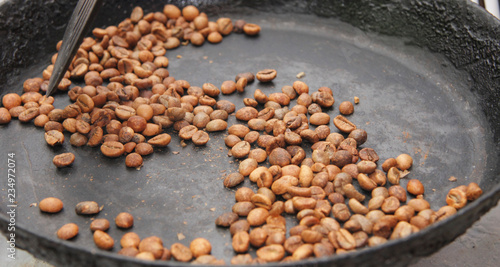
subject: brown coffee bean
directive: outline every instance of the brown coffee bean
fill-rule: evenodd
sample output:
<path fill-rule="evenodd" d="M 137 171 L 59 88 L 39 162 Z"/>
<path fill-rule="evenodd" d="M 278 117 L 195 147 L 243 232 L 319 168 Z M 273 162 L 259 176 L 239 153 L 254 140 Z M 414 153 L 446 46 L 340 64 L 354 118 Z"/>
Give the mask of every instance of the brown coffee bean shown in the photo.
<path fill-rule="evenodd" d="M 351 115 L 354 111 L 354 106 L 352 102 L 348 101 L 343 101 L 339 106 L 339 110 L 342 115 Z"/>
<path fill-rule="evenodd" d="M 374 149 L 370 148 L 364 148 L 359 151 L 359 157 L 360 159 L 369 161 L 376 162 L 379 160 L 379 156 L 377 154 Z"/>
<path fill-rule="evenodd" d="M 130 168 L 140 168 L 143 164 L 143 159 L 140 153 L 131 153 L 127 155 L 125 161 L 126 166 Z"/>
<path fill-rule="evenodd" d="M 249 213 L 247 217 L 247 220 L 251 226 L 259 226 L 263 225 L 266 221 L 267 217 L 269 216 L 269 212 L 267 209 L 261 208 L 256 208 L 249 212 Z"/>
<path fill-rule="evenodd" d="M 471 182 L 467 187 L 466 192 L 466 196 L 468 201 L 473 201 L 480 197 L 482 194 L 482 190 L 477 183 L 473 182 Z"/>
<path fill-rule="evenodd" d="M 21 98 L 18 94 L 14 93 L 7 93 L 9 94 L 5 94 L 2 99 L 2 104 L 4 107 L 5 108 L 9 110 L 14 107 L 19 106 L 22 104 L 22 100 Z"/>
<path fill-rule="evenodd" d="M 96 230 L 93 236 L 94 242 L 98 248 L 105 250 L 110 250 L 112 249 L 114 245 L 114 241 L 111 236 L 104 232 L 100 230 Z"/>
<path fill-rule="evenodd" d="M 408 169 L 412 166 L 413 160 L 411 156 L 407 154 L 401 154 L 397 157 L 396 158 L 396 164 L 398 168 L 399 169 L 403 171 Z"/>
<path fill-rule="evenodd" d="M 397 162 L 396 159 L 392 158 L 388 158 L 387 161 L 386 159 L 382 165 L 382 167 L 383 171 L 388 172 L 392 167 L 396 167 L 397 166 Z"/>
<path fill-rule="evenodd" d="M 233 250 L 237 253 L 244 253 L 248 251 L 250 243 L 250 238 L 248 232 L 244 231 L 240 231 L 236 233 L 235 233 L 232 239 L 232 244 Z"/>
<path fill-rule="evenodd" d="M 199 146 L 207 144 L 210 139 L 208 133 L 202 130 L 198 130 L 193 136 L 192 138 L 192 142 L 196 145 Z"/>
<path fill-rule="evenodd" d="M 120 245 L 124 248 L 131 247 L 138 248 L 141 240 L 140 239 L 139 235 L 133 232 L 128 232 L 123 235 L 120 241 Z"/>
<path fill-rule="evenodd" d="M 353 198 L 350 198 L 348 202 L 350 208 L 354 213 L 359 214 L 366 215 L 369 211 L 369 209 L 362 204 L 357 200 Z"/>
<path fill-rule="evenodd" d="M 237 74 L 235 78 L 235 82 L 236 82 L 241 78 L 246 78 L 248 83 L 252 83 L 254 81 L 255 77 L 253 73 L 249 72 L 243 72 L 245 73 L 241 73 Z"/>
<path fill-rule="evenodd" d="M 97 230 L 106 231 L 109 229 L 110 224 L 108 220 L 103 218 L 101 218 L 93 220 L 91 224 L 90 225 L 90 230 L 94 232 L 95 231 Z"/>
<path fill-rule="evenodd" d="M 243 158 L 247 156 L 249 154 L 251 147 L 250 143 L 249 143 L 246 141 L 241 141 L 237 143 L 231 148 L 231 150 L 232 156 L 236 158 Z"/>
<path fill-rule="evenodd" d="M 326 113 L 319 112 L 317 113 L 312 114 L 309 120 L 309 122 L 313 125 L 324 125 L 328 124 L 330 120 L 330 116 Z"/>
<path fill-rule="evenodd" d="M 241 78 L 237 80 L 235 87 L 238 92 L 243 93 L 245 90 L 246 85 L 247 87 L 248 81 L 245 77 L 241 77 Z"/>
<path fill-rule="evenodd" d="M 171 140 L 171 136 L 168 134 L 166 133 L 162 133 L 164 134 L 160 134 L 148 140 L 148 144 L 149 144 L 156 147 L 164 147 L 168 145 L 169 144 Z"/>
<path fill-rule="evenodd" d="M 367 191 L 371 191 L 377 187 L 377 186 L 376 182 L 371 179 L 365 174 L 364 173 L 360 173 L 357 177 L 358 182 L 361 188 Z"/>
<path fill-rule="evenodd" d="M 33 107 L 26 109 L 23 111 L 17 116 L 18 120 L 22 122 L 28 122 L 32 120 L 38 116 L 40 114 L 39 111 L 38 107 Z M 13 116 L 13 115 L 11 111 L 11 116 L 13 117 L 17 117 L 15 116 Z M 10 110 L 14 110 L 16 108 L 14 108 Z"/>
<path fill-rule="evenodd" d="M 68 240 L 73 238 L 78 234 L 79 230 L 78 226 L 74 223 L 70 223 L 63 225 L 57 232 L 57 236 L 59 239 Z"/>
<path fill-rule="evenodd" d="M 223 120 L 217 119 L 212 121 L 211 121 L 206 125 L 206 129 L 208 132 L 221 131 L 225 130 L 227 127 L 227 122 Z"/>
<path fill-rule="evenodd" d="M 122 255 L 130 257 L 136 257 L 139 253 L 138 249 L 134 247 L 124 247 L 120 251 L 116 252 L 120 255 Z M 151 256 L 154 260 L 154 256 L 151 255 Z M 139 256 L 142 257 L 144 256 Z"/>
<path fill-rule="evenodd" d="M 338 116 L 334 118 L 333 122 L 336 127 L 341 131 L 345 133 L 349 133 L 356 129 L 356 125 L 348 120 L 348 119 L 341 115 L 338 115 Z"/>
<path fill-rule="evenodd" d="M 233 212 L 228 212 L 221 215 L 215 220 L 215 224 L 218 226 L 224 227 L 228 227 L 233 223 L 239 219 L 238 214 L 237 214 Z"/>
<path fill-rule="evenodd" d="M 176 260 L 182 262 L 190 262 L 193 257 L 193 253 L 192 255 L 191 249 L 180 243 L 174 243 L 171 247 L 171 249 L 170 249 L 172 257 Z"/>
<path fill-rule="evenodd" d="M 252 119 L 257 118 L 258 114 L 258 112 L 256 108 L 250 107 L 246 106 L 248 107 L 244 107 L 238 110 L 235 115 L 238 120 L 247 121 L 251 120 Z"/>
<path fill-rule="evenodd" d="M 282 167 L 290 164 L 291 160 L 291 156 L 288 152 L 288 151 L 282 148 L 278 147 L 278 148 L 273 149 L 269 155 L 269 163 L 272 165 L 278 165 Z"/>
<path fill-rule="evenodd" d="M 120 212 L 115 218 L 115 222 L 116 226 L 120 228 L 127 229 L 132 227 L 134 223 L 134 219 L 133 217 L 130 213 L 124 212 Z"/>
<path fill-rule="evenodd" d="M 397 197 L 391 196 L 385 199 L 384 200 L 381 206 L 382 211 L 383 211 L 386 213 L 394 213 L 400 206 L 400 202 Z"/>
<path fill-rule="evenodd" d="M 394 212 L 394 216 L 400 221 L 404 221 L 409 222 L 412 217 L 413 217 L 415 213 L 415 209 L 412 206 L 408 205 L 403 205 L 405 206 L 401 206 Z"/>
<path fill-rule="evenodd" d="M 63 203 L 60 199 L 53 197 L 49 197 L 40 201 L 39 205 L 39 209 L 43 212 L 50 213 L 56 213 L 60 212 L 63 208 Z"/>
<path fill-rule="evenodd" d="M 211 252 L 212 247 L 210 243 L 207 239 L 203 238 L 195 238 L 190 244 L 190 249 L 194 257 L 197 258 L 204 255 L 209 255 Z"/>
<path fill-rule="evenodd" d="M 100 208 L 97 202 L 93 201 L 83 201 L 76 204 L 75 211 L 78 215 L 93 215 L 99 213 L 101 209 Z"/>
<path fill-rule="evenodd" d="M 254 193 L 253 190 L 247 187 L 242 187 L 235 191 L 235 200 L 238 202 L 247 201 L 251 201 L 251 197 L 252 197 Z"/>
<path fill-rule="evenodd" d="M 248 213 L 255 208 L 255 206 L 252 202 L 248 201 L 242 201 L 235 203 L 232 208 L 232 211 L 235 213 L 239 216 L 248 216 Z"/>
<path fill-rule="evenodd" d="M 244 181 L 244 176 L 239 173 L 230 173 L 224 180 L 224 186 L 231 188 L 236 186 L 242 182 Z"/>
<path fill-rule="evenodd" d="M 247 35 L 251 36 L 255 36 L 255 35 L 259 34 L 259 33 L 261 29 L 259 25 L 251 23 L 245 23 L 243 27 L 243 32 Z"/>
<path fill-rule="evenodd" d="M 9 114 L 9 110 L 3 107 L 1 107 L 0 110 L 0 125 L 4 124 L 8 124 L 11 120 L 12 117 L 10 113 Z"/>
<path fill-rule="evenodd" d="M 261 82 L 270 82 L 275 79 L 277 75 L 277 71 L 273 69 L 265 69 L 258 72 L 257 71 L 256 78 Z"/>
<path fill-rule="evenodd" d="M 108 157 L 118 157 L 122 155 L 125 151 L 124 145 L 122 143 L 114 141 L 110 141 L 102 144 L 100 148 L 103 155 L 107 156 Z"/>
<path fill-rule="evenodd" d="M 450 206 L 458 210 L 459 209 L 463 208 L 467 203 L 467 197 L 466 192 L 456 188 L 450 189 L 446 197 L 446 203 Z"/>
<path fill-rule="evenodd" d="M 412 179 L 408 181 L 407 185 L 407 189 L 408 193 L 415 195 L 415 196 L 424 194 L 424 187 L 422 183 L 418 180 L 416 179 Z"/>
<path fill-rule="evenodd" d="M 398 185 L 394 185 L 390 187 L 389 188 L 388 190 L 389 196 L 393 196 L 397 198 L 400 202 L 406 202 L 407 197 L 406 192 L 406 191 L 402 186 Z"/>
<path fill-rule="evenodd" d="M 53 158 L 53 163 L 56 167 L 60 168 L 69 166 L 70 165 L 74 162 L 75 158 L 74 154 L 72 153 L 65 153 L 57 155 Z"/>

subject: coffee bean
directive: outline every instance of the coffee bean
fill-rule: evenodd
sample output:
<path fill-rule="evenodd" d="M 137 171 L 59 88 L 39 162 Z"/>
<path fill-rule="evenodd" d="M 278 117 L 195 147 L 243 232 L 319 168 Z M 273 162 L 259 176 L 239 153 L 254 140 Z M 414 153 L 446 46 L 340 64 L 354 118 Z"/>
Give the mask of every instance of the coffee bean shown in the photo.
<path fill-rule="evenodd" d="M 263 225 L 266 221 L 267 217 L 269 216 L 269 212 L 267 209 L 261 208 L 256 208 L 249 212 L 249 213 L 247 217 L 247 220 L 251 226 L 259 226 Z"/>
<path fill-rule="evenodd" d="M 124 248 L 131 247 L 138 248 L 141 240 L 140 241 L 139 235 L 133 232 L 128 232 L 123 235 L 120 241 L 120 245 Z"/>
<path fill-rule="evenodd" d="M 236 186 L 242 182 L 244 181 L 244 176 L 239 173 L 230 173 L 224 180 L 224 186 L 231 188 Z"/>
<path fill-rule="evenodd" d="M 79 227 L 74 223 L 68 223 L 59 228 L 57 232 L 57 236 L 59 239 L 68 240 L 73 238 L 77 235 L 79 231 Z"/>
<path fill-rule="evenodd" d="M 478 197 L 482 195 L 482 190 L 477 183 L 473 182 L 471 182 L 467 187 L 466 192 L 466 196 L 468 201 L 473 201 L 477 199 Z"/>
<path fill-rule="evenodd" d="M 3 107 L 1 107 L 0 110 L 0 125 L 3 124 L 7 124 L 11 121 L 11 117 L 12 117 L 10 113 L 9 114 L 9 110 Z"/>
<path fill-rule="evenodd" d="M 228 227 L 233 223 L 239 219 L 237 218 L 239 218 L 237 214 L 233 212 L 228 212 L 221 215 L 215 220 L 215 224 L 218 226 L 224 227 Z"/>
<path fill-rule="evenodd" d="M 148 140 L 148 143 L 156 147 L 164 147 L 168 145 L 169 144 L 171 140 L 171 136 L 168 134 L 167 133 L 163 133 L 151 138 L 151 139 Z"/>
<path fill-rule="evenodd" d="M 125 161 L 126 166 L 130 168 L 140 168 L 143 164 L 143 159 L 140 153 L 131 153 L 127 155 Z"/>
<path fill-rule="evenodd" d="M 246 141 L 241 141 L 237 143 L 231 148 L 231 152 L 234 158 L 241 158 L 245 157 L 249 154 L 251 147 L 251 145 Z"/>
<path fill-rule="evenodd" d="M 38 107 L 31 107 L 33 108 L 29 108 L 21 112 L 18 116 L 18 120 L 22 122 L 28 122 L 32 120 L 38 116 L 40 114 L 39 111 Z"/>
<path fill-rule="evenodd" d="M 174 243 L 173 245 L 172 243 L 171 249 L 170 249 L 172 257 L 176 260 L 182 262 L 189 262 L 193 257 L 193 255 L 190 249 L 184 245 L 180 243 Z"/>
<path fill-rule="evenodd" d="M 124 153 L 125 149 L 123 144 L 119 142 L 114 141 L 110 141 L 102 144 L 100 148 L 103 155 L 104 155 L 108 157 L 118 157 L 122 155 Z"/>
<path fill-rule="evenodd" d="M 243 32 L 248 35 L 250 36 L 254 36 L 258 34 L 260 34 L 259 33 L 261 29 L 259 25 L 251 23 L 246 23 L 243 27 Z"/>
<path fill-rule="evenodd" d="M 78 215 L 93 215 L 99 213 L 101 209 L 100 208 L 97 202 L 93 201 L 83 201 L 76 204 L 75 211 Z"/>
<path fill-rule="evenodd" d="M 282 260 L 285 255 L 285 250 L 283 246 L 281 245 L 275 244 L 271 244 L 273 245 L 268 245 L 258 249 L 256 253 L 258 258 L 263 260 L 266 262 L 276 262 Z"/>
<path fill-rule="evenodd" d="M 94 232 L 95 231 L 97 230 L 106 231 L 109 229 L 110 224 L 108 220 L 103 218 L 99 218 L 94 220 L 93 220 L 91 224 L 90 225 L 90 230 Z"/>
<path fill-rule="evenodd" d="M 209 255 L 211 252 L 212 247 L 210 243 L 207 239 L 203 238 L 195 238 L 190 244 L 190 248 L 192 253 L 195 258 L 199 258 L 201 256 L 205 255 Z"/>
<path fill-rule="evenodd" d="M 277 75 L 277 71 L 273 69 L 265 69 L 258 72 L 257 71 L 256 78 L 261 82 L 270 82 L 275 79 Z"/>
<path fill-rule="evenodd" d="M 60 212 L 63 208 L 63 203 L 60 199 L 53 197 L 49 197 L 40 201 L 39 205 L 39 209 L 43 212 L 50 213 L 56 213 Z"/>
<path fill-rule="evenodd" d="M 70 165 L 74 162 L 75 158 L 74 154 L 72 153 L 65 153 L 57 155 L 53 158 L 53 163 L 56 167 L 60 168 L 69 166 Z"/>
<path fill-rule="evenodd" d="M 399 169 L 403 171 L 408 169 L 412 166 L 413 160 L 411 156 L 407 154 L 401 154 L 397 157 L 396 158 L 396 164 L 398 168 Z"/>
<path fill-rule="evenodd" d="M 114 241 L 111 236 L 104 232 L 100 230 L 96 230 L 93 236 L 94 242 L 98 248 L 105 250 L 110 250 L 112 249 L 114 245 Z"/>
<path fill-rule="evenodd" d="M 232 239 L 232 244 L 233 250 L 237 253 L 244 253 L 248 251 L 250 243 L 250 238 L 248 232 L 244 231 L 240 231 L 236 233 L 235 233 Z"/>
<path fill-rule="evenodd" d="M 356 125 L 348 120 L 348 119 L 341 115 L 339 115 L 335 117 L 333 121 L 334 125 L 341 131 L 345 133 L 349 133 L 356 129 Z"/>
<path fill-rule="evenodd" d="M 422 183 L 418 180 L 416 179 L 412 179 L 408 181 L 407 185 L 407 189 L 408 193 L 415 195 L 420 195 L 424 194 L 424 187 Z"/>
<path fill-rule="evenodd" d="M 246 78 L 247 79 L 247 83 L 252 83 L 254 81 L 255 77 L 253 73 L 249 72 L 243 72 L 245 73 L 240 73 L 236 75 L 235 79 L 235 83 L 236 82 L 242 78 Z"/>
<path fill-rule="evenodd" d="M 116 226 L 120 228 L 127 229 L 132 227 L 134 223 L 134 219 L 133 217 L 130 213 L 124 212 L 120 212 L 115 218 L 115 222 Z"/>
<path fill-rule="evenodd" d="M 227 122 L 223 120 L 217 119 L 216 120 L 210 121 L 206 126 L 206 130 L 209 132 L 222 131 L 226 129 L 227 127 Z"/>
<path fill-rule="evenodd" d="M 463 208 L 467 203 L 467 197 L 466 192 L 456 188 L 450 189 L 446 197 L 446 203 L 450 206 L 458 210 L 459 209 Z"/>

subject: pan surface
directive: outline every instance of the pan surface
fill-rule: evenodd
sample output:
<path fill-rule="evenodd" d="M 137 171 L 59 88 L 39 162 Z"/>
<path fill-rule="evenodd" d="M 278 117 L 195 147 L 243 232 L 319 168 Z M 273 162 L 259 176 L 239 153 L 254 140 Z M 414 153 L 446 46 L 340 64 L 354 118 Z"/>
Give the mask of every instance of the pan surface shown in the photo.
<path fill-rule="evenodd" d="M 382 160 L 404 153 L 413 155 L 414 164 L 408 177 L 419 179 L 426 188 L 425 196 L 434 210 L 445 204 L 445 197 L 448 190 L 460 184 L 477 182 L 485 192 L 482 197 L 458 212 L 456 216 L 432 226 L 410 237 L 380 246 L 323 259 L 312 259 L 300 263 L 326 265 L 403 265 L 419 256 L 430 254 L 454 239 L 499 200 L 498 138 L 499 112 L 491 97 L 498 96 L 499 79 L 493 77 L 480 59 L 471 63 L 446 50 L 428 45 L 441 53 L 431 51 L 413 36 L 388 36 L 405 18 L 394 16 L 393 28 L 371 23 L 369 14 L 383 14 L 382 4 L 374 0 L 371 10 L 360 8 L 366 14 L 365 21 L 353 15 L 349 21 L 346 14 L 356 8 L 355 4 L 342 7 L 337 3 L 290 1 L 281 3 L 262 1 L 236 3 L 208 1 L 195 3 L 214 18 L 224 16 L 259 24 L 263 29 L 256 39 L 232 33 L 217 45 L 206 44 L 201 47 L 185 46 L 167 52 L 170 75 L 199 86 L 206 82 L 219 85 L 226 80 L 232 80 L 237 73 L 272 68 L 278 70 L 278 77 L 271 83 L 253 82 L 244 93 L 218 97 L 234 102 L 238 108 L 243 107 L 242 98 L 251 97 L 258 87 L 267 94 L 280 91 L 282 86 L 292 84 L 299 72 L 307 73 L 303 79 L 313 91 L 322 86 L 332 87 L 336 101 L 334 108 L 326 111 L 332 118 L 338 114 L 338 104 L 359 97 L 361 101 L 349 119 L 368 132 L 368 141 L 362 146 L 374 148 Z M 9 125 L 0 126 L 0 140 L 2 147 L 0 172 L 7 173 L 8 153 L 13 153 L 16 164 L 16 244 L 56 265 L 107 266 L 138 266 L 144 262 L 117 256 L 120 238 L 124 233 L 133 231 L 144 237 L 155 235 L 163 239 L 166 248 L 177 241 L 186 245 L 196 237 L 205 237 L 212 243 L 212 254 L 228 263 L 234 255 L 229 231 L 215 226 L 214 221 L 222 212 L 230 211 L 234 202 L 234 190 L 225 189 L 221 182 L 226 175 L 237 170 L 237 161 L 228 156 L 223 133 L 210 134 L 210 143 L 203 147 L 194 147 L 192 143 L 183 148 L 176 134 L 171 129 L 172 141 L 169 146 L 145 157 L 144 166 L 139 170 L 125 168 L 124 158 L 110 159 L 102 156 L 98 148 L 72 147 L 68 142 L 56 149 L 47 146 L 43 138 L 43 129 L 13 120 Z M 54 33 L 32 42 L 41 45 L 29 49 L 36 52 L 36 59 L 18 55 L 25 66 L 7 65 L 12 74 L 2 76 L 8 86 L 2 86 L 1 95 L 10 92 L 21 93 L 23 80 L 40 76 L 54 52 L 57 34 L 62 35 L 64 23 L 49 19 L 48 26 L 60 23 L 58 27 L 46 29 L 45 33 Z M 135 216 L 134 228 L 123 231 L 112 226 L 109 232 L 117 244 L 110 253 L 95 248 L 89 226 L 93 218 L 106 218 L 111 221 L 123 210 Z M 164 4 L 157 1 L 139 1 L 125 4 L 116 0 L 117 6 L 106 2 L 95 25 L 100 27 L 120 23 L 138 3 L 147 12 L 161 10 Z M 44 214 L 33 204 L 50 195 L 64 200 L 64 211 L 54 215 Z M 76 203 L 92 199 L 105 207 L 96 217 L 77 216 L 73 210 Z M 80 225 L 80 233 L 73 241 L 59 241 L 55 234 L 58 228 L 69 221 Z M 64 152 L 73 152 L 77 157 L 71 168 L 57 169 L 51 163 L 53 156 Z M 8 221 L 7 193 L 2 192 L 0 211 L 2 231 L 6 232 Z M 60 20 L 69 15 L 73 1 L 57 3 Z M 70 103 L 65 93 L 56 95 L 55 108 L 61 108 Z M 485 61 L 498 46 L 499 37 L 482 56 Z M 480 12 L 464 4 L 457 5 L 481 18 Z M 289 228 L 297 223 L 292 216 L 286 216 Z M 170 261 L 147 263 L 153 265 L 180 263 Z M 457 183 L 448 182 L 450 175 L 459 178 Z M 243 185 L 257 189 L 255 185 L 246 180 Z M 447 41 L 450 48 L 454 46 L 455 38 Z M 440 8 L 427 7 L 421 10 L 436 11 Z M 470 64 L 475 64 L 477 72 L 472 74 Z M 229 125 L 238 122 L 230 115 Z M 330 123 L 331 132 L 338 130 Z M 407 179 L 402 179 L 402 186 L 406 186 Z M 309 156 L 312 151 L 304 145 Z M 424 11 L 418 16 L 428 16 Z"/>

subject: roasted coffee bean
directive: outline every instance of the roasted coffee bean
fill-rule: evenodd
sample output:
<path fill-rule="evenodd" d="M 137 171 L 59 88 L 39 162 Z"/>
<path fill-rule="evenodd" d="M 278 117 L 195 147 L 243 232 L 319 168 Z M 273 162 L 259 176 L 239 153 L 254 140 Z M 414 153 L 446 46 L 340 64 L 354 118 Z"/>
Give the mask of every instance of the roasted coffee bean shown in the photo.
<path fill-rule="evenodd" d="M 94 242 L 98 248 L 105 250 L 110 250 L 112 249 L 114 245 L 114 241 L 111 236 L 104 232 L 100 230 L 96 230 L 93 236 Z"/>
<path fill-rule="evenodd" d="M 270 82 L 275 79 L 277 75 L 277 71 L 273 69 L 265 69 L 258 72 L 257 71 L 256 78 L 261 82 Z"/>
<path fill-rule="evenodd" d="M 171 247 L 171 249 L 170 249 L 172 257 L 176 260 L 182 262 L 190 262 L 193 257 L 193 255 L 190 249 L 184 245 L 180 243 L 174 243 Z"/>
<path fill-rule="evenodd" d="M 70 223 L 63 225 L 57 232 L 57 236 L 59 239 L 68 240 L 73 238 L 78 234 L 79 230 L 78 226 L 74 223 Z"/>
<path fill-rule="evenodd" d="M 110 141 L 102 144 L 100 148 L 103 155 L 107 156 L 108 157 L 118 157 L 122 155 L 125 151 L 124 145 L 122 143 L 114 141 Z"/>
<path fill-rule="evenodd" d="M 338 115 L 338 116 L 334 118 L 333 122 L 336 127 L 341 131 L 345 133 L 349 133 L 356 129 L 356 125 L 348 120 L 348 119 L 341 115 Z"/>
<path fill-rule="evenodd" d="M 393 196 L 397 198 L 400 202 L 406 202 L 407 197 L 406 192 L 406 191 L 402 186 L 398 185 L 394 185 L 390 187 L 389 188 L 388 190 L 389 196 Z"/>
<path fill-rule="evenodd" d="M 209 255 L 211 252 L 212 247 L 210 243 L 207 239 L 203 238 L 197 238 L 190 242 L 190 249 L 193 255 L 193 257 L 197 258 L 204 255 Z"/>
<path fill-rule="evenodd" d="M 379 160 L 379 157 L 375 151 L 376 150 L 374 150 L 370 148 L 364 148 L 359 151 L 359 155 L 360 159 L 369 161 L 376 162 Z"/>
<path fill-rule="evenodd" d="M 218 226 L 224 227 L 228 227 L 233 223 L 239 219 L 238 214 L 237 214 L 233 212 L 228 212 L 221 215 L 215 220 L 215 224 Z"/>
<path fill-rule="evenodd" d="M 212 121 L 211 121 L 206 125 L 206 129 L 208 132 L 221 131 L 225 130 L 227 127 L 227 122 L 223 120 L 217 119 Z"/>
<path fill-rule="evenodd" d="M 69 166 L 70 165 L 74 162 L 75 158 L 74 154 L 72 153 L 65 153 L 57 155 L 53 158 L 53 163 L 56 167 L 60 168 Z"/>
<path fill-rule="evenodd" d="M 94 232 L 95 231 L 97 230 L 106 231 L 109 229 L 110 224 L 108 220 L 103 218 L 101 218 L 93 220 L 91 224 L 90 225 L 90 230 Z"/>
<path fill-rule="evenodd" d="M 134 223 L 134 219 L 133 217 L 130 213 L 124 212 L 120 212 L 115 218 L 115 222 L 116 226 L 120 228 L 127 229 L 132 227 Z"/>
<path fill-rule="evenodd" d="M 458 210 L 459 209 L 463 208 L 467 203 L 467 197 L 466 192 L 463 191 L 457 188 L 450 189 L 446 197 L 446 203 L 450 206 Z"/>
<path fill-rule="evenodd" d="M 482 194 L 482 190 L 477 183 L 473 182 L 471 182 L 467 187 L 466 192 L 466 196 L 468 201 L 473 201 L 480 197 Z"/>
<path fill-rule="evenodd" d="M 93 215 L 99 213 L 101 209 L 100 208 L 97 202 L 93 201 L 84 201 L 78 203 L 75 208 L 75 212 L 79 215 Z"/>
<path fill-rule="evenodd" d="M 138 248 L 141 240 L 140 239 L 139 235 L 133 232 L 128 232 L 123 235 L 120 241 L 120 245 L 124 248 L 131 247 Z"/>
<path fill-rule="evenodd" d="M 148 140 L 148 143 L 153 146 L 158 147 L 163 147 L 167 146 L 170 142 L 171 141 L 171 137 L 169 134 L 165 133 L 161 134 L 160 134 Z"/>
<path fill-rule="evenodd" d="M 62 132 L 55 130 L 51 130 L 45 133 L 45 139 L 47 143 L 48 144 L 52 146 L 61 145 L 64 141 L 64 136 Z"/>
<path fill-rule="evenodd" d="M 398 168 L 399 169 L 403 171 L 408 169 L 412 166 L 413 162 L 413 160 L 411 156 L 407 154 L 402 154 L 397 157 L 396 158 L 396 165 Z"/>
<path fill-rule="evenodd" d="M 63 203 L 60 199 L 53 197 L 49 197 L 40 201 L 39 205 L 38 205 L 40 210 L 43 212 L 50 213 L 56 213 L 60 212 L 63 208 Z"/>
<path fill-rule="evenodd" d="M 126 166 L 130 168 L 138 168 L 142 166 L 143 164 L 143 159 L 140 153 L 131 153 L 127 155 L 125 161 Z"/>
<path fill-rule="evenodd" d="M 249 212 L 249 213 L 247 217 L 247 220 L 251 226 L 259 226 L 263 225 L 266 221 L 267 217 L 269 216 L 269 212 L 267 209 L 261 208 L 256 208 Z"/>
<path fill-rule="evenodd" d="M 250 143 L 249 143 L 246 141 L 241 141 L 237 143 L 231 148 L 231 152 L 234 158 L 241 158 L 245 157 L 249 154 L 251 147 Z"/>
<path fill-rule="evenodd" d="M 407 192 L 415 196 L 424 194 L 424 187 L 422 183 L 418 180 L 416 179 L 412 179 L 408 181 L 407 186 Z"/>
<path fill-rule="evenodd" d="M 243 32 L 247 35 L 251 36 L 255 36 L 255 35 L 259 34 L 259 33 L 261 29 L 259 25 L 251 23 L 246 23 L 243 27 Z"/>
<path fill-rule="evenodd" d="M 40 114 L 39 111 L 38 107 L 31 107 L 21 112 L 17 117 L 19 121 L 24 122 L 28 122 L 32 120 L 38 116 Z M 16 117 L 15 116 L 11 116 L 14 117 Z M 12 113 L 10 114 L 12 115 Z"/>
<path fill-rule="evenodd" d="M 242 182 L 244 181 L 244 176 L 239 173 L 230 173 L 224 180 L 224 186 L 231 188 L 236 186 Z"/>

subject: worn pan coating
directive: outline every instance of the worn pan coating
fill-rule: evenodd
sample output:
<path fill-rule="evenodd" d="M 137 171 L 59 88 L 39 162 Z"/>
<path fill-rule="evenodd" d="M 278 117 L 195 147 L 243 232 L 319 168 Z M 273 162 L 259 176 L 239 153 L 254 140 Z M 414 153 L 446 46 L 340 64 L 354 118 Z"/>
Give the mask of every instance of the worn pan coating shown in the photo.
<path fill-rule="evenodd" d="M 336 101 L 334 109 L 327 111 L 334 117 L 339 103 L 357 96 L 362 99 L 350 119 L 370 134 L 365 147 L 375 148 L 382 160 L 405 152 L 413 155 L 415 161 L 410 177 L 420 179 L 426 188 L 425 196 L 435 210 L 444 204 L 446 192 L 459 184 L 478 183 L 484 190 L 483 196 L 459 211 L 457 215 L 404 239 L 342 255 L 305 261 L 298 263 L 331 266 L 405 265 L 421 256 L 429 255 L 454 240 L 500 199 L 499 161 L 500 113 L 498 102 L 500 94 L 500 22 L 467 1 L 375 1 L 193 1 L 203 11 L 214 17 L 227 16 L 260 24 L 263 29 L 257 39 L 233 34 L 217 45 L 206 44 L 199 48 L 188 46 L 167 52 L 170 62 L 169 71 L 176 79 L 186 79 L 196 86 L 208 81 L 218 85 L 241 72 L 272 68 L 278 69 L 278 78 L 271 84 L 254 83 L 242 94 L 225 97 L 241 107 L 243 97 L 251 97 L 257 87 L 269 94 L 298 79 L 294 76 L 301 71 L 307 73 L 303 79 L 313 91 L 322 86 L 332 87 Z M 86 200 L 95 200 L 105 208 L 96 218 L 113 219 L 119 212 L 128 211 L 136 217 L 133 229 L 142 237 L 156 235 L 162 238 L 167 247 L 177 241 L 186 244 L 196 237 L 205 237 L 213 243 L 213 255 L 228 262 L 233 255 L 229 231 L 214 227 L 214 219 L 233 205 L 234 191 L 223 188 L 221 177 L 238 168 L 227 154 L 222 134 L 213 134 L 207 147 L 180 146 L 178 137 L 174 137 L 170 145 L 145 159 L 145 165 L 140 171 L 127 169 L 123 159 L 107 159 L 92 147 L 75 148 L 67 144 L 55 150 L 44 144 L 42 129 L 15 121 L 0 127 L 2 178 L 7 172 L 7 153 L 15 153 L 17 177 L 16 186 L 16 245 L 54 264 L 64 266 L 138 266 L 145 263 L 117 255 L 121 235 L 126 232 L 113 227 L 108 232 L 117 242 L 112 252 L 97 250 L 88 229 L 92 217 L 77 216 L 73 211 L 74 204 Z M 21 93 L 23 79 L 39 76 L 48 63 L 76 1 L 12 1 L 0 6 L 0 41 L 2 57 L 0 68 L 1 95 L 11 92 Z M 129 15 L 133 7 L 139 4 L 148 12 L 162 10 L 165 1 L 111 1 L 106 1 L 95 24 L 100 27 L 116 24 Z M 63 212 L 53 215 L 42 214 L 36 206 L 29 205 L 49 196 L 61 197 L 65 205 Z M 80 225 L 80 233 L 74 241 L 59 241 L 54 232 L 68 221 Z M 51 164 L 52 156 L 67 151 L 75 152 L 77 158 L 73 167 L 59 170 Z M 4 189 L 1 193 L 0 223 L 3 233 L 8 234 L 7 194 Z M 65 94 L 56 95 L 56 106 L 67 105 Z M 178 265 L 176 261 L 147 263 L 149 265 Z M 452 175 L 458 178 L 457 184 L 447 181 Z M 192 1 L 170 1 L 183 6 Z M 6 186 L 6 179 L 2 179 L 2 189 Z M 187 238 L 179 241 L 179 233 Z"/>

